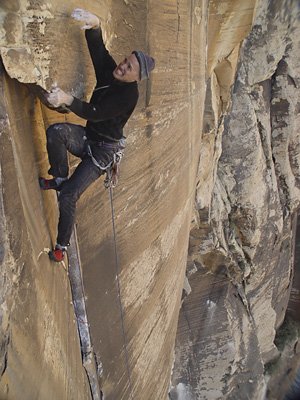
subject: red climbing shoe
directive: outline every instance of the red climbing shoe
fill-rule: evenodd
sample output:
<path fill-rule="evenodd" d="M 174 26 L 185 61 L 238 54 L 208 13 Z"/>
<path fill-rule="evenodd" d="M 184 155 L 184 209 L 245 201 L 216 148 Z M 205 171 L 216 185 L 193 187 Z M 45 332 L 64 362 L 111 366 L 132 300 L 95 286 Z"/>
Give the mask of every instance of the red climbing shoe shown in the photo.
<path fill-rule="evenodd" d="M 39 185 L 42 190 L 46 190 L 53 189 L 59 191 L 60 191 L 62 187 L 62 183 L 67 179 L 62 178 L 58 178 L 48 179 L 41 177 L 39 177 Z"/>
<path fill-rule="evenodd" d="M 65 246 L 56 245 L 54 249 L 48 252 L 50 253 L 48 253 L 50 260 L 51 260 L 55 262 L 60 262 L 64 260 L 64 256 L 67 249 Z"/>

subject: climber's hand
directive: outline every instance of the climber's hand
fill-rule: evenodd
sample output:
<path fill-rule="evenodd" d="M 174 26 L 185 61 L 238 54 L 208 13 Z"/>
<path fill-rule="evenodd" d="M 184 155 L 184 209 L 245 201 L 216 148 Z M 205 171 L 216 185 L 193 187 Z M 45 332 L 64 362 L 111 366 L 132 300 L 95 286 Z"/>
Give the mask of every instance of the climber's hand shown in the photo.
<path fill-rule="evenodd" d="M 98 17 L 90 12 L 83 9 L 77 8 L 75 9 L 74 9 L 71 15 L 71 17 L 80 22 L 82 22 L 85 24 L 80 28 L 83 29 L 88 29 L 97 28 L 100 26 L 100 22 Z"/>
<path fill-rule="evenodd" d="M 64 92 L 63 90 L 56 86 L 53 86 L 51 90 L 46 96 L 47 101 L 55 108 L 57 108 L 63 106 L 70 106 L 73 101 L 73 96 Z"/>

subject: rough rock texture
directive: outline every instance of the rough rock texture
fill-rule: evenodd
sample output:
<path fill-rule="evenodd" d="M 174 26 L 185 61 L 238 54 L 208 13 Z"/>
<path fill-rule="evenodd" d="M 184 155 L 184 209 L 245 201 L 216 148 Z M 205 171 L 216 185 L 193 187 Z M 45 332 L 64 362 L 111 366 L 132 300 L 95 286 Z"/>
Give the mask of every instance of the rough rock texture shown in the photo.
<path fill-rule="evenodd" d="M 122 302 L 125 313 L 125 327 L 131 385 L 127 369 L 118 298 L 109 196 L 100 179 L 81 198 L 78 205 L 77 228 L 91 336 L 99 365 L 99 379 L 106 400 L 148 399 L 166 400 L 173 366 L 171 399 L 261 399 L 266 391 L 265 365 L 280 354 L 274 342 L 276 330 L 283 322 L 291 287 L 294 225 L 293 218 L 299 205 L 299 55 L 299 28 L 297 1 L 182 0 L 154 1 L 137 0 L 99 1 L 87 0 L 79 4 L 100 16 L 107 45 L 117 61 L 134 48 L 146 50 L 156 58 L 157 67 L 150 81 L 141 85 L 139 104 L 125 131 L 128 141 L 120 182 L 114 193 L 114 204 Z M 0 11 L 0 52 L 7 75 L 1 68 L 1 83 L 4 93 L 0 105 L 1 174 L 0 223 L 2 268 L 0 275 L 1 331 L 0 362 L 1 368 L 0 397 L 11 399 L 89 399 L 89 393 L 81 359 L 67 276 L 62 268 L 50 264 L 43 250 L 55 243 L 57 208 L 55 193 L 40 194 L 36 178 L 48 170 L 44 131 L 51 123 L 61 121 L 85 123 L 72 114 L 64 115 L 49 110 L 32 95 L 37 94 L 43 102 L 43 94 L 54 82 L 80 98 L 88 98 L 95 83 L 83 33 L 69 17 L 72 9 L 80 5 L 74 0 L 62 4 L 57 0 L 2 0 Z M 179 314 L 183 285 L 189 293 Z M 284 354 L 289 357 L 294 342 L 290 342 Z M 185 278 L 187 258 L 189 283 Z M 177 330 L 175 361 L 173 352 Z"/>
<path fill-rule="evenodd" d="M 145 33 L 131 41 L 131 46 L 146 49 L 156 58 L 157 67 L 147 87 L 142 85 L 139 106 L 130 122 L 126 131 L 128 142 L 120 183 L 114 194 L 115 214 L 118 250 L 121 272 L 121 291 L 125 312 L 125 322 L 132 382 L 133 397 L 146 399 L 166 399 L 169 386 L 176 329 L 187 256 L 188 238 L 198 162 L 204 98 L 203 94 L 205 57 L 202 61 L 200 55 L 205 53 L 205 2 L 175 1 L 148 5 L 147 15 L 142 2 L 129 2 L 128 6 L 117 10 L 138 32 L 144 32 L 143 28 L 136 25 L 140 21 L 147 21 Z M 102 182 L 97 182 L 87 194 L 89 203 L 88 208 L 85 200 L 79 204 L 80 223 L 78 229 L 87 298 L 87 307 L 95 349 L 103 364 L 102 388 L 107 399 L 129 399 L 128 377 L 126 372 L 115 278 L 115 270 L 109 197 L 103 189 Z M 115 41 L 119 48 L 123 45 Z"/>
<path fill-rule="evenodd" d="M 24 87 L 7 77 L 1 64 L 0 74 L 1 174 L 0 206 L 1 214 L 1 245 L 0 249 L 1 261 L 1 292 L 0 303 L 1 311 L 0 328 L 1 346 L 1 364 L 0 399 L 89 399 L 89 386 L 82 366 L 78 334 L 72 305 L 67 273 L 64 268 L 53 268 L 44 250 L 50 243 L 48 220 L 46 219 L 42 196 L 37 185 L 38 172 L 36 166 L 35 150 L 38 146 L 38 137 L 42 138 L 42 131 L 38 128 L 42 118 L 37 103 Z M 77 388 L 73 382 L 79 383 Z"/>
<path fill-rule="evenodd" d="M 290 297 L 287 310 L 285 321 L 280 327 L 276 334 L 275 343 L 280 352 L 280 356 L 269 363 L 266 367 L 269 379 L 267 397 L 270 400 L 276 400 L 283 397 L 285 393 L 289 394 L 291 398 L 299 398 L 300 352 L 300 315 L 299 311 L 300 297 L 300 219 L 298 215 L 294 220 L 295 232 L 295 245 L 294 268 L 294 274 Z M 298 380 L 297 388 L 294 387 Z M 298 389 L 298 396 L 295 394 Z"/>
<path fill-rule="evenodd" d="M 206 37 L 207 5 L 205 1 L 189 1 L 185 0 L 153 4 L 142 1 L 87 3 L 83 5 L 100 16 L 108 46 L 117 60 L 134 48 L 146 49 L 156 58 L 157 67 L 150 82 L 142 84 L 139 105 L 127 128 L 128 143 L 119 186 L 114 192 L 114 200 L 122 298 L 125 310 L 125 323 L 132 387 L 129 387 L 117 294 L 109 198 L 101 181 L 94 184 L 82 197 L 78 206 L 78 233 L 91 333 L 97 359 L 101 362 L 100 381 L 106 399 L 129 399 L 131 388 L 134 398 L 153 399 L 166 399 L 169 387 L 181 293 L 185 274 L 189 232 L 199 155 L 204 98 L 205 72 L 205 55 Z M 8 74 L 25 83 L 36 83 L 47 90 L 55 80 L 65 89 L 80 97 L 89 96 L 94 80 L 83 33 L 68 16 L 77 4 L 62 5 L 59 1 L 43 2 L 21 2 L 19 24 L 25 31 L 18 36 L 18 42 L 14 47 L 14 38 L 6 34 L 0 51 Z M 30 178 L 36 192 L 36 198 L 40 199 L 36 178 L 40 172 L 45 174 L 48 168 L 45 147 L 44 130 L 50 123 L 65 120 L 79 122 L 72 115 L 62 116 L 43 107 L 36 150 L 37 164 L 33 164 L 34 176 Z M 52 242 L 55 238 L 56 206 L 54 197 L 47 193 L 44 197 L 45 210 Z M 50 238 L 40 236 L 39 246 L 51 247 Z M 5 2 L 5 12 L 11 11 L 11 3 Z M 31 63 L 39 68 L 40 76 L 30 67 Z M 26 52 L 21 63 L 17 58 Z M 39 234 L 39 223 L 33 232 Z M 28 23 L 28 13 L 34 16 Z M 30 90 L 37 92 L 36 87 L 30 86 Z M 37 221 L 42 221 L 42 212 Z M 29 128 L 27 134 L 32 137 Z"/>
<path fill-rule="evenodd" d="M 192 399 L 263 399 L 266 391 L 265 364 L 279 354 L 274 342 L 276 330 L 283 322 L 290 293 L 293 262 L 293 215 L 299 206 L 299 49 L 299 7 L 296 1 L 280 1 L 276 2 L 258 1 L 252 30 L 242 44 L 239 55 L 235 81 L 230 95 L 231 103 L 227 113 L 221 114 L 216 106 L 220 101 L 222 89 L 218 89 L 219 80 L 215 86 L 214 73 L 210 77 L 211 85 L 208 89 L 203 143 L 206 149 L 201 150 L 195 219 L 190 241 L 188 274 L 191 292 L 184 302 L 179 322 L 176 350 L 176 360 L 173 375 L 173 398 Z M 214 166 L 214 173 L 207 174 L 207 165 Z M 224 69 L 224 63 L 222 59 L 215 69 Z M 228 54 L 231 58 L 236 45 L 234 42 Z"/>

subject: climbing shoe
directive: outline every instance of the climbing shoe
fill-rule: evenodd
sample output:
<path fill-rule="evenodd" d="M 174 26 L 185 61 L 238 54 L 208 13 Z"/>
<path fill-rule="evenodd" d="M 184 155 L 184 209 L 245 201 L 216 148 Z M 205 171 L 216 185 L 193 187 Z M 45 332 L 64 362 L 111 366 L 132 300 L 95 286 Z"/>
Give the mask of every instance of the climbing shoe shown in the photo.
<path fill-rule="evenodd" d="M 67 247 L 66 246 L 62 246 L 58 244 L 57 244 L 53 250 L 49 251 L 48 255 L 49 255 L 50 260 L 51 260 L 55 262 L 60 262 L 64 260 L 64 256 L 67 249 Z"/>
<path fill-rule="evenodd" d="M 39 185 L 42 190 L 46 190 L 53 189 L 59 191 L 61 190 L 63 182 L 67 180 L 67 178 L 63 178 L 57 177 L 59 178 L 48 179 L 41 177 L 39 177 Z"/>

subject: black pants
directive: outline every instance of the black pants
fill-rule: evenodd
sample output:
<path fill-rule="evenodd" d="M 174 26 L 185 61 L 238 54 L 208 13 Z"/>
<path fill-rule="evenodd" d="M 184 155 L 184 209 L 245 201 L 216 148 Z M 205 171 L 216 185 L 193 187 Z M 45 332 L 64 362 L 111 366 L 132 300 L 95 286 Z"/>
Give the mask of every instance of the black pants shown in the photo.
<path fill-rule="evenodd" d="M 59 217 L 57 243 L 63 246 L 68 245 L 75 221 L 76 203 L 84 191 L 105 172 L 93 163 L 91 158 L 87 153 L 87 143 L 85 135 L 85 128 L 81 126 L 67 123 L 53 124 L 47 130 L 47 148 L 50 166 L 49 173 L 55 177 L 68 177 L 69 169 L 67 151 L 76 156 L 82 159 L 82 160 L 69 179 L 62 184 L 62 188 L 59 197 Z M 109 151 L 91 146 L 93 155 L 102 167 L 106 165 L 113 159 L 113 151 Z"/>

